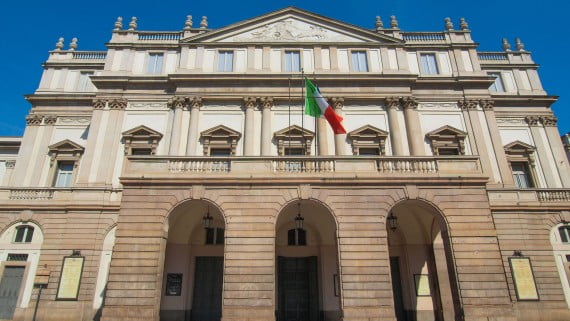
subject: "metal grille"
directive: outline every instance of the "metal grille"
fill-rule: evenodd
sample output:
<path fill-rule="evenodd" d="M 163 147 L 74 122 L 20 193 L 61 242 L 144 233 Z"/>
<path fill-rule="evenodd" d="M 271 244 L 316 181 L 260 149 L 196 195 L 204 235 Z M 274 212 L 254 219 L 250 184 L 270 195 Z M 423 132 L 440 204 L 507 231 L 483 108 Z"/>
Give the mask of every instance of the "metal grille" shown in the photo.
<path fill-rule="evenodd" d="M 28 257 L 28 254 L 19 254 L 9 253 L 7 257 L 7 261 L 27 261 Z"/>

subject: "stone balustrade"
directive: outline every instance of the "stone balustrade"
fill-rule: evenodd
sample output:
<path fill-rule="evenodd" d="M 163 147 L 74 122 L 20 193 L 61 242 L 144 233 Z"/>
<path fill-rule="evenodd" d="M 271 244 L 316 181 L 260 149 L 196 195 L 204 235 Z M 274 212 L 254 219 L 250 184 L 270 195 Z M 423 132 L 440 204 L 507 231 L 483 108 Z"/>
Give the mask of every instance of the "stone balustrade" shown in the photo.
<path fill-rule="evenodd" d="M 72 202 L 77 205 L 88 203 L 95 203 L 100 205 L 104 204 L 111 205 L 119 205 L 122 194 L 122 188 L 98 187 L 73 187 L 69 188 L 51 187 L 11 187 L 9 188 L 0 188 L 0 200 L 7 202 L 23 202 L 36 201 L 61 202 Z"/>
<path fill-rule="evenodd" d="M 406 42 L 415 43 L 437 43 L 441 42 L 442 43 L 446 41 L 445 32 L 405 32 L 401 34 Z"/>
<path fill-rule="evenodd" d="M 161 32 L 149 32 L 143 31 L 145 32 L 138 32 L 138 40 L 141 41 L 178 41 L 181 37 L 181 32 L 173 32 L 169 31 Z"/>
<path fill-rule="evenodd" d="M 507 52 L 479 52 L 477 53 L 479 60 L 480 60 L 484 63 L 498 63 L 496 62 L 503 63 L 508 63 L 508 57 L 506 53 Z"/>
<path fill-rule="evenodd" d="M 105 51 L 74 51 L 72 54 L 72 59 L 77 60 L 105 60 L 106 58 L 107 52 Z"/>
<path fill-rule="evenodd" d="M 570 202 L 570 189 L 558 188 L 553 189 L 549 188 L 541 189 L 542 188 L 524 189 L 504 188 L 488 189 L 489 200 L 492 206 L 521 206 L 525 205 L 530 206 L 537 206 L 544 203 L 549 203 L 549 206 L 556 206 L 558 205 L 567 207 Z"/>

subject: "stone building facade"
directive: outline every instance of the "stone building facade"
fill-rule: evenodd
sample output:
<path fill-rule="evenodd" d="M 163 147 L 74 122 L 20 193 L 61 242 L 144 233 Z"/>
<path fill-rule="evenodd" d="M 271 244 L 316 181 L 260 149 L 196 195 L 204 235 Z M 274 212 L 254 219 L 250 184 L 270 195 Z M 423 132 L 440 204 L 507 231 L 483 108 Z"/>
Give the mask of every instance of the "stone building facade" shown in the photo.
<path fill-rule="evenodd" d="M 535 63 L 518 38 L 514 48 L 504 39 L 502 52 L 479 52 L 464 18 L 457 28 L 446 18 L 443 32 L 402 32 L 395 17 L 384 23 L 377 17 L 374 29 L 366 29 L 292 7 L 212 30 L 203 16 L 197 28 L 189 15 L 182 31 L 140 31 L 135 17 L 127 24 L 118 18 L 105 52 L 79 51 L 75 38 L 65 50 L 62 38 L 48 57 L 38 89 L 26 98 L 32 106 L 23 138 L 0 138 L 0 293 L 0 318 L 15 320 L 217 320 L 229 321 L 316 320 L 570 320 L 570 177 L 567 159 L 550 105 L 557 100 L 542 88 Z M 324 120 L 303 116 L 303 75 L 315 82 L 337 113 L 343 116 L 347 135 L 335 135 Z"/>

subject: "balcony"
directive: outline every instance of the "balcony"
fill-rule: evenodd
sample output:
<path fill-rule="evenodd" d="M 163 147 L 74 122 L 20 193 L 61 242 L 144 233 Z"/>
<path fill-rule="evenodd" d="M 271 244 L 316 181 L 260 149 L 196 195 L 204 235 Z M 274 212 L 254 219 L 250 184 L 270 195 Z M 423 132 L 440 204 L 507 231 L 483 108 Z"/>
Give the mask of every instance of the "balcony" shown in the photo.
<path fill-rule="evenodd" d="M 29 201 L 42 201 L 41 204 L 59 204 L 66 203 L 78 206 L 92 204 L 96 204 L 100 206 L 117 206 L 120 204 L 122 189 L 99 187 L 75 187 L 67 188 L 45 187 L 5 187 L 0 189 L 0 200 L 3 200 L 5 204 L 37 204 Z"/>
<path fill-rule="evenodd" d="M 493 208 L 508 208 L 512 206 L 525 206 L 529 207 L 542 206 L 548 206 L 549 208 L 566 207 L 570 206 L 570 189 L 559 188 L 553 189 L 549 188 L 545 189 L 509 189 L 506 188 L 502 189 L 488 189 L 489 202 Z"/>
<path fill-rule="evenodd" d="M 298 181 L 315 179 L 320 180 L 326 179 L 337 180 L 380 180 L 401 181 L 432 180 L 437 178 L 454 179 L 476 179 L 487 181 L 482 172 L 478 156 L 445 156 L 433 157 L 391 156 L 381 157 L 359 156 L 343 156 L 259 157 L 200 157 L 130 156 L 127 162 L 122 177 L 123 182 L 131 180 L 139 181 L 143 179 L 152 180 L 208 180 L 233 179 L 237 180 L 276 179 L 287 181 Z"/>

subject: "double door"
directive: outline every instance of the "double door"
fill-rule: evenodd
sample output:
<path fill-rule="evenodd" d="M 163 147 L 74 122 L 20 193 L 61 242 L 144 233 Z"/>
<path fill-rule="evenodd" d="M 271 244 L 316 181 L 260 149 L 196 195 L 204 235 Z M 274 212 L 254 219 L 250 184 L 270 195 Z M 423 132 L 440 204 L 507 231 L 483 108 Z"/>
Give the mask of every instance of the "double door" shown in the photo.
<path fill-rule="evenodd" d="M 317 263 L 317 257 L 314 256 L 310 257 L 278 257 L 278 321 L 319 321 L 319 316 L 318 284 Z"/>

